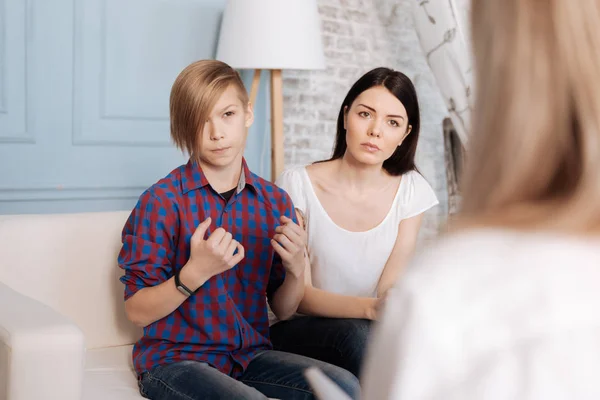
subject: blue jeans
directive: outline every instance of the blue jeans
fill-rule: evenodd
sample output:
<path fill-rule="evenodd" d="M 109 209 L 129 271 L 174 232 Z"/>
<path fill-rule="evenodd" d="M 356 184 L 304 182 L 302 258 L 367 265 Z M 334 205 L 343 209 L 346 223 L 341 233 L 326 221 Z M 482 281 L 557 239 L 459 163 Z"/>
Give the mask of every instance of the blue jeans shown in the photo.
<path fill-rule="evenodd" d="M 239 380 L 230 377 L 205 363 L 194 361 L 184 361 L 157 367 L 150 371 L 142 374 L 139 385 L 142 396 L 154 400 L 181 400 L 220 399 L 235 400 L 239 399 L 264 400 L 268 397 L 287 400 L 311 400 L 315 398 L 302 373 L 310 366 L 318 367 L 354 399 L 359 397 L 359 381 L 350 373 L 340 368 L 301 356 L 272 350 L 262 352 L 252 360 Z"/>
<path fill-rule="evenodd" d="M 371 326 L 371 321 L 362 319 L 342 319 L 305 316 L 276 323 L 271 328 L 270 334 L 273 345 L 276 350 L 297 354 L 312 358 L 341 367 L 349 371 L 357 377 L 359 377 Z"/>

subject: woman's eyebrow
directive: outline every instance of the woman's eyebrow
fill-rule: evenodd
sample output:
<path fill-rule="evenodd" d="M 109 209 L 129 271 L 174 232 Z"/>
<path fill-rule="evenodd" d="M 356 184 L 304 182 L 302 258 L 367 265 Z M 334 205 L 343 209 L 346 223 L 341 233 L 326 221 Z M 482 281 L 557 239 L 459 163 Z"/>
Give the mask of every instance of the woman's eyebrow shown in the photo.
<path fill-rule="evenodd" d="M 361 103 L 362 104 L 358 104 L 358 106 L 362 106 L 370 110 L 375 113 L 377 113 L 377 111 L 373 108 Z M 387 115 L 387 117 L 397 118 L 404 119 L 402 120 L 406 119 L 402 116 L 400 115 Z"/>

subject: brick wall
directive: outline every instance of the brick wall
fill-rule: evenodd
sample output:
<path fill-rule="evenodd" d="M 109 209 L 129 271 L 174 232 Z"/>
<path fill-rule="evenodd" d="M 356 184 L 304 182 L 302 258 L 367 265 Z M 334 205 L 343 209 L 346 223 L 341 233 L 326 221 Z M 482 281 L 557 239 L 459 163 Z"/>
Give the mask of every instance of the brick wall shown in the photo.
<path fill-rule="evenodd" d="M 302 165 L 326 158 L 331 154 L 335 132 L 335 124 L 340 105 L 351 85 L 363 74 L 374 67 L 385 66 L 401 71 L 411 78 L 417 89 L 421 107 L 422 128 L 417 155 L 417 165 L 436 192 L 441 205 L 426 214 L 421 232 L 421 240 L 434 237 L 445 220 L 447 209 L 447 201 L 442 122 L 446 114 L 444 104 L 432 74 L 421 51 L 409 11 L 413 0 L 318 0 L 320 14 L 322 19 L 323 41 L 328 69 L 321 71 L 284 71 L 284 108 L 285 160 L 286 166 Z"/>

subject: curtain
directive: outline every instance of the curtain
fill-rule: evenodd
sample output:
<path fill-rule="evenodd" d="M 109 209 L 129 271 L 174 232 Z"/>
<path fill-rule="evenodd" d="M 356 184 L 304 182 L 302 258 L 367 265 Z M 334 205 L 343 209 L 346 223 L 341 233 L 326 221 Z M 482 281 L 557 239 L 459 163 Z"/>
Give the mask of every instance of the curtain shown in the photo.
<path fill-rule="evenodd" d="M 417 34 L 428 64 L 432 71 L 439 87 L 455 129 L 463 145 L 467 143 L 470 131 L 470 121 L 472 109 L 473 82 L 469 21 L 470 0 L 413 0 L 413 18 Z"/>

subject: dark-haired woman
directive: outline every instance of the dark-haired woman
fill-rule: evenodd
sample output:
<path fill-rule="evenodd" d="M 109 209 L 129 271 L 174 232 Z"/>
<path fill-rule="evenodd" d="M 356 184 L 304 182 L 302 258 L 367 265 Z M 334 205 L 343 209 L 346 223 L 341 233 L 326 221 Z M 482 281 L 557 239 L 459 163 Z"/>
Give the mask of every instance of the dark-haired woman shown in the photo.
<path fill-rule="evenodd" d="M 377 319 L 377 312 L 388 289 L 393 285 L 414 251 L 423 213 L 438 203 L 432 188 L 416 169 L 414 160 L 419 136 L 420 120 L 417 95 L 411 80 L 400 72 L 385 68 L 377 68 L 365 74 L 351 88 L 342 104 L 337 121 L 337 130 L 333 155 L 329 160 L 285 171 L 276 182 L 290 195 L 308 235 L 306 279 L 306 291 L 298 311 L 303 315 L 290 320 L 277 322 L 271 328 L 271 339 L 276 350 L 291 352 L 319 359 L 343 367 L 358 376 L 372 320 Z"/>

